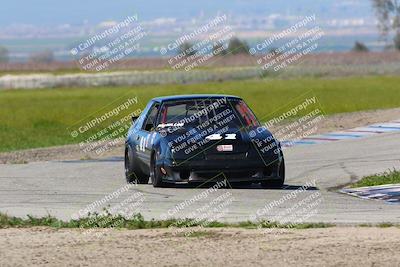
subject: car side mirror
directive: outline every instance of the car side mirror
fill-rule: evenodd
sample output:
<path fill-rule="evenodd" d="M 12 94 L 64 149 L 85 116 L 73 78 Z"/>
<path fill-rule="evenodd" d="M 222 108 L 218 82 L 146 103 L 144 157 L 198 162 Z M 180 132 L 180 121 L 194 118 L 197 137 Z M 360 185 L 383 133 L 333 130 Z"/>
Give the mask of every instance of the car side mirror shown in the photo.
<path fill-rule="evenodd" d="M 132 116 L 132 122 L 135 123 L 135 121 L 140 117 L 138 116 Z"/>

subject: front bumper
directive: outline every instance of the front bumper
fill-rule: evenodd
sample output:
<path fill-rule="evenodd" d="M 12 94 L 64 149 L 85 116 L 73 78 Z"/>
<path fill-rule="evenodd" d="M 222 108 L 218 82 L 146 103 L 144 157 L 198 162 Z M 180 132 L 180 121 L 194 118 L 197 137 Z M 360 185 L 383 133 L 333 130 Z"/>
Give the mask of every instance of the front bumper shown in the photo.
<path fill-rule="evenodd" d="M 162 160 L 156 163 L 158 168 L 163 168 L 167 174 L 163 176 L 163 182 L 172 183 L 209 182 L 214 182 L 226 179 L 231 182 L 259 182 L 269 180 L 279 179 L 279 168 L 282 163 L 282 158 L 278 158 L 274 160 L 256 159 L 258 160 L 244 159 L 212 160 L 188 160 L 184 161 L 168 160 Z"/>

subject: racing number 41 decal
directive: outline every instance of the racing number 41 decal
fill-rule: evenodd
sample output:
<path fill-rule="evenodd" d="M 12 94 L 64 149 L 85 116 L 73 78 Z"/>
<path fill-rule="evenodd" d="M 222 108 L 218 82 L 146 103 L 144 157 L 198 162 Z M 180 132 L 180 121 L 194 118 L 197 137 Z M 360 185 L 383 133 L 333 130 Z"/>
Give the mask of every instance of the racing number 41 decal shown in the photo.
<path fill-rule="evenodd" d="M 145 152 L 146 147 L 149 145 L 149 141 L 152 145 L 156 136 L 156 135 L 157 134 L 153 133 L 146 136 L 147 137 L 140 136 L 140 139 L 138 149 L 139 150 L 143 152 Z"/>
<path fill-rule="evenodd" d="M 219 140 L 223 139 L 223 136 L 220 134 L 214 134 L 207 136 L 206 139 L 211 140 Z M 232 134 L 225 134 L 225 135 L 224 139 L 227 140 L 236 140 L 236 134 L 234 133 Z"/>
<path fill-rule="evenodd" d="M 140 136 L 139 146 L 139 150 L 143 152 L 145 152 L 145 149 L 149 138 L 149 134 L 147 137 Z"/>

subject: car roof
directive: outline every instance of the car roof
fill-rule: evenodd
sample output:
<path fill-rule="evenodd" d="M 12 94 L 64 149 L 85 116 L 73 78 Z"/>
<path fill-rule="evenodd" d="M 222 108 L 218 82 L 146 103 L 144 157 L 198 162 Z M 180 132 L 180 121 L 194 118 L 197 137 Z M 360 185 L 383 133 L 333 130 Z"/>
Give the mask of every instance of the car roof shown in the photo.
<path fill-rule="evenodd" d="M 218 99 L 222 98 L 237 99 L 241 99 L 240 97 L 231 95 L 227 95 L 209 94 L 195 94 L 191 95 L 176 95 L 157 97 L 152 99 L 152 101 L 159 102 L 171 101 L 180 100 L 184 100 L 203 99 Z"/>

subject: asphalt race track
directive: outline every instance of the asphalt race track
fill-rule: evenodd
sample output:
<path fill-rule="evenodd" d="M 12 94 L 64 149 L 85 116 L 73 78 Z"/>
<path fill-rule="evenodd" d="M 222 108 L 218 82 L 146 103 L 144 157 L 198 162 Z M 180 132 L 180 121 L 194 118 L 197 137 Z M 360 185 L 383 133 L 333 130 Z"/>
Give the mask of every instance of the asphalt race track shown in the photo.
<path fill-rule="evenodd" d="M 400 205 L 387 204 L 382 201 L 361 199 L 337 192 L 340 186 L 367 175 L 400 167 L 400 133 L 385 133 L 361 139 L 339 141 L 314 145 L 302 145 L 285 149 L 286 165 L 286 188 L 281 190 L 262 189 L 256 185 L 249 187 L 220 189 L 205 198 L 201 198 L 188 204 L 188 200 L 200 195 L 207 190 L 207 187 L 199 188 L 192 187 L 164 188 L 153 188 L 151 184 L 134 186 L 106 204 L 112 206 L 133 195 L 135 191 L 143 193 L 143 200 L 139 210 L 147 218 L 187 217 L 195 210 L 210 204 L 215 197 L 229 194 L 231 202 L 226 205 L 224 211 L 212 209 L 221 221 L 241 221 L 259 219 L 267 219 L 298 222 L 325 222 L 350 224 L 390 222 L 400 223 Z M 81 209 L 126 185 L 124 177 L 123 156 L 119 158 L 91 161 L 57 161 L 7 165 L 0 165 L 0 211 L 12 215 L 18 216 L 51 214 L 63 219 L 69 219 Z M 316 188 L 310 187 L 300 192 L 301 185 L 313 184 L 314 180 Z M 176 204 L 182 208 L 177 211 Z M 301 209 L 305 213 L 297 213 Z"/>

